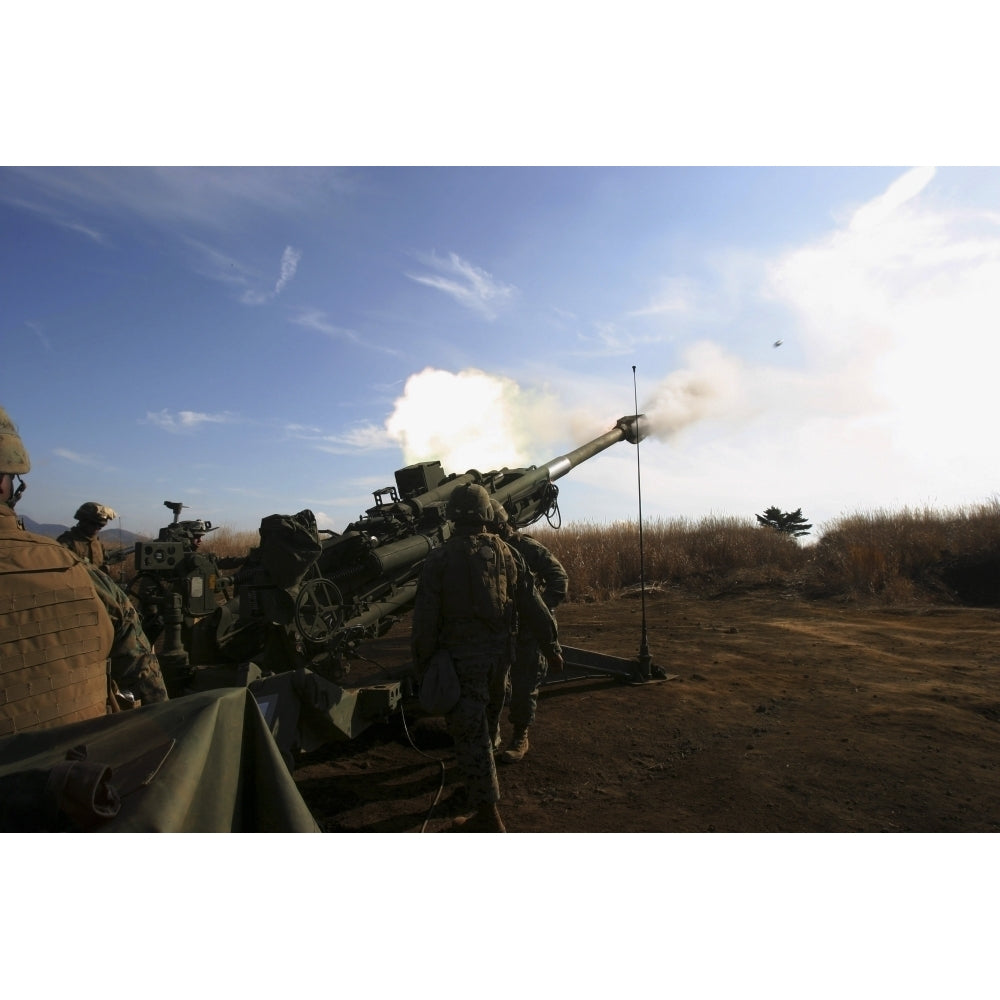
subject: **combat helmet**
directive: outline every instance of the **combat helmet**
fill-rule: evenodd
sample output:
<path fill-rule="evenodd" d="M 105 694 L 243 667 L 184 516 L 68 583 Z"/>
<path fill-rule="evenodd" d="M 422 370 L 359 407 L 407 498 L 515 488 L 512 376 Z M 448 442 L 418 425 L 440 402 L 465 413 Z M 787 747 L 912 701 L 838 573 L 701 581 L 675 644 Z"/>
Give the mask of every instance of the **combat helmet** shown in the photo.
<path fill-rule="evenodd" d="M 78 521 L 96 525 L 102 528 L 111 520 L 117 518 L 117 514 L 111 507 L 92 501 L 88 501 L 81 505 L 74 514 L 74 518 Z"/>
<path fill-rule="evenodd" d="M 218 529 L 209 522 L 199 519 L 175 522 L 161 529 L 159 533 L 159 541 L 167 541 L 192 542 L 200 538 L 209 532 Z"/>
<path fill-rule="evenodd" d="M 4 409 L 0 407 L 0 473 L 7 473 L 20 475 L 30 471 L 30 460 L 25 447 L 15 426 Z"/>
<path fill-rule="evenodd" d="M 494 514 L 489 495 L 483 486 L 473 483 L 457 487 L 448 501 L 446 514 L 449 519 L 456 523 L 492 523 L 494 519 Z"/>

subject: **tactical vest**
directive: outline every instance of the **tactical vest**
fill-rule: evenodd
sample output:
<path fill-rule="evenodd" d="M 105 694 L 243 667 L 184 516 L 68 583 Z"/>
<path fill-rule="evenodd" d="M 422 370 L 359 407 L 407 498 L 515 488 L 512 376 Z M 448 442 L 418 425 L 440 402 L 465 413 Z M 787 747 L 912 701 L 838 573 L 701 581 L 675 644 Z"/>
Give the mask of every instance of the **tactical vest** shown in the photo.
<path fill-rule="evenodd" d="M 70 551 L 49 538 L 17 530 L 14 517 L 0 517 L 0 738 L 28 729 L 49 727 L 106 715 L 108 693 L 107 662 L 114 638 L 114 628 L 95 590 L 86 567 Z"/>
<path fill-rule="evenodd" d="M 87 537 L 75 526 L 57 537 L 56 541 L 72 551 L 80 558 L 98 567 L 103 566 L 105 557 L 102 543 L 98 537 Z"/>

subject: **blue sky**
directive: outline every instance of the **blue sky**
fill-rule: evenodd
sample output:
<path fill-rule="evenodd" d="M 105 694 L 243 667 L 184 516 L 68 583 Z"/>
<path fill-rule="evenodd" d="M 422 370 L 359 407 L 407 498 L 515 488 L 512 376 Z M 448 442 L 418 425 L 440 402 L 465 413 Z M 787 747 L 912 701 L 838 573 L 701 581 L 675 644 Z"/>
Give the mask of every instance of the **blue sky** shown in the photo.
<path fill-rule="evenodd" d="M 115 507 L 128 530 L 152 531 L 170 519 L 162 500 L 182 500 L 194 515 L 240 530 L 255 529 L 264 515 L 311 507 L 324 527 L 340 529 L 371 505 L 371 494 L 410 461 L 439 458 L 449 472 L 543 463 L 601 433 L 633 409 L 633 364 L 640 408 L 656 415 L 658 434 L 641 445 L 644 517 L 750 516 L 770 505 L 802 509 L 815 523 L 873 509 L 976 504 L 997 492 L 998 449 L 989 416 L 1000 307 L 1000 169 L 895 167 L 182 168 L 5 168 L 0 171 L 0 287 L 6 407 L 22 431 L 34 464 L 19 509 L 37 521 L 67 522 L 79 502 L 92 498 Z M 560 480 L 563 521 L 611 522 L 637 516 L 635 449 L 621 443 Z"/>

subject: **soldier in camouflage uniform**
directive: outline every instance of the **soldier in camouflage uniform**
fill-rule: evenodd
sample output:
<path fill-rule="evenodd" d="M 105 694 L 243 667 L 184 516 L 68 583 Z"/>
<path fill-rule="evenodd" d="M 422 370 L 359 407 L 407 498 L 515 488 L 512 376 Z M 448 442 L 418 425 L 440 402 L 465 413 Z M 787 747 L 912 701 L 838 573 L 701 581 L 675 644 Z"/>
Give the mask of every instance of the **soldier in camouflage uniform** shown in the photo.
<path fill-rule="evenodd" d="M 21 476 L 30 470 L 30 461 L 18 432 L 4 410 L 0 408 L 0 736 L 96 717 L 121 707 L 113 694 L 118 688 L 144 703 L 165 700 L 167 695 L 157 659 L 141 631 L 127 598 L 111 580 L 53 539 L 25 531 L 13 509 L 25 488 Z"/>
<path fill-rule="evenodd" d="M 444 546 L 433 549 L 425 561 L 415 600 L 412 630 L 412 653 L 418 676 L 422 675 L 432 655 L 443 648 L 451 655 L 461 692 L 458 703 L 445 717 L 452 736 L 471 814 L 455 820 L 455 828 L 475 832 L 506 832 L 497 806 L 500 796 L 492 750 L 489 716 L 497 717 L 503 701 L 511 655 L 512 635 L 519 628 L 534 635 L 553 670 L 563 669 L 555 622 L 535 589 L 524 561 L 494 533 L 484 530 L 494 517 L 488 494 L 482 486 L 471 484 L 456 488 L 446 510 L 456 529 Z"/>
<path fill-rule="evenodd" d="M 514 732 L 511 746 L 498 758 L 505 763 L 520 761 L 529 750 L 528 729 L 535 720 L 539 688 L 547 673 L 547 663 L 534 636 L 522 630 L 518 633 L 514 658 L 511 666 L 509 716 Z M 545 546 L 531 537 L 520 532 L 511 524 L 504 507 L 495 500 L 491 500 L 495 518 L 494 523 L 495 529 L 502 539 L 522 556 L 550 613 L 565 600 L 568 590 L 568 575 L 560 562 Z M 493 729 L 495 751 L 500 747 L 499 716 Z"/>
<path fill-rule="evenodd" d="M 119 516 L 111 507 L 92 501 L 81 504 L 74 515 L 77 523 L 57 537 L 57 541 L 73 551 L 83 560 L 104 571 L 108 569 L 102 542 L 97 536 L 108 522 Z"/>
<path fill-rule="evenodd" d="M 157 656 L 141 625 L 139 614 L 125 592 L 110 576 L 99 570 L 91 569 L 91 580 L 114 626 L 114 637 L 110 658 L 110 677 L 117 686 L 120 699 L 128 703 L 148 704 L 168 700 L 168 694 Z"/>

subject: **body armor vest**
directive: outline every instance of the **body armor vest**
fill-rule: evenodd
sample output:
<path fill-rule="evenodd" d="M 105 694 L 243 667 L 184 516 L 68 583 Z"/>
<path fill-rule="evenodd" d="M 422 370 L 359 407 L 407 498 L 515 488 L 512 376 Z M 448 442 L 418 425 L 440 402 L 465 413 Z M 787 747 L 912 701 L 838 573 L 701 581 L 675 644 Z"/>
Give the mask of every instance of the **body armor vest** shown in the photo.
<path fill-rule="evenodd" d="M 114 628 L 95 590 L 87 569 L 72 553 L 53 540 L 16 529 L 15 517 L 0 517 L 0 738 L 27 729 L 50 727 L 106 714 L 108 693 L 107 662 L 114 638 Z"/>

